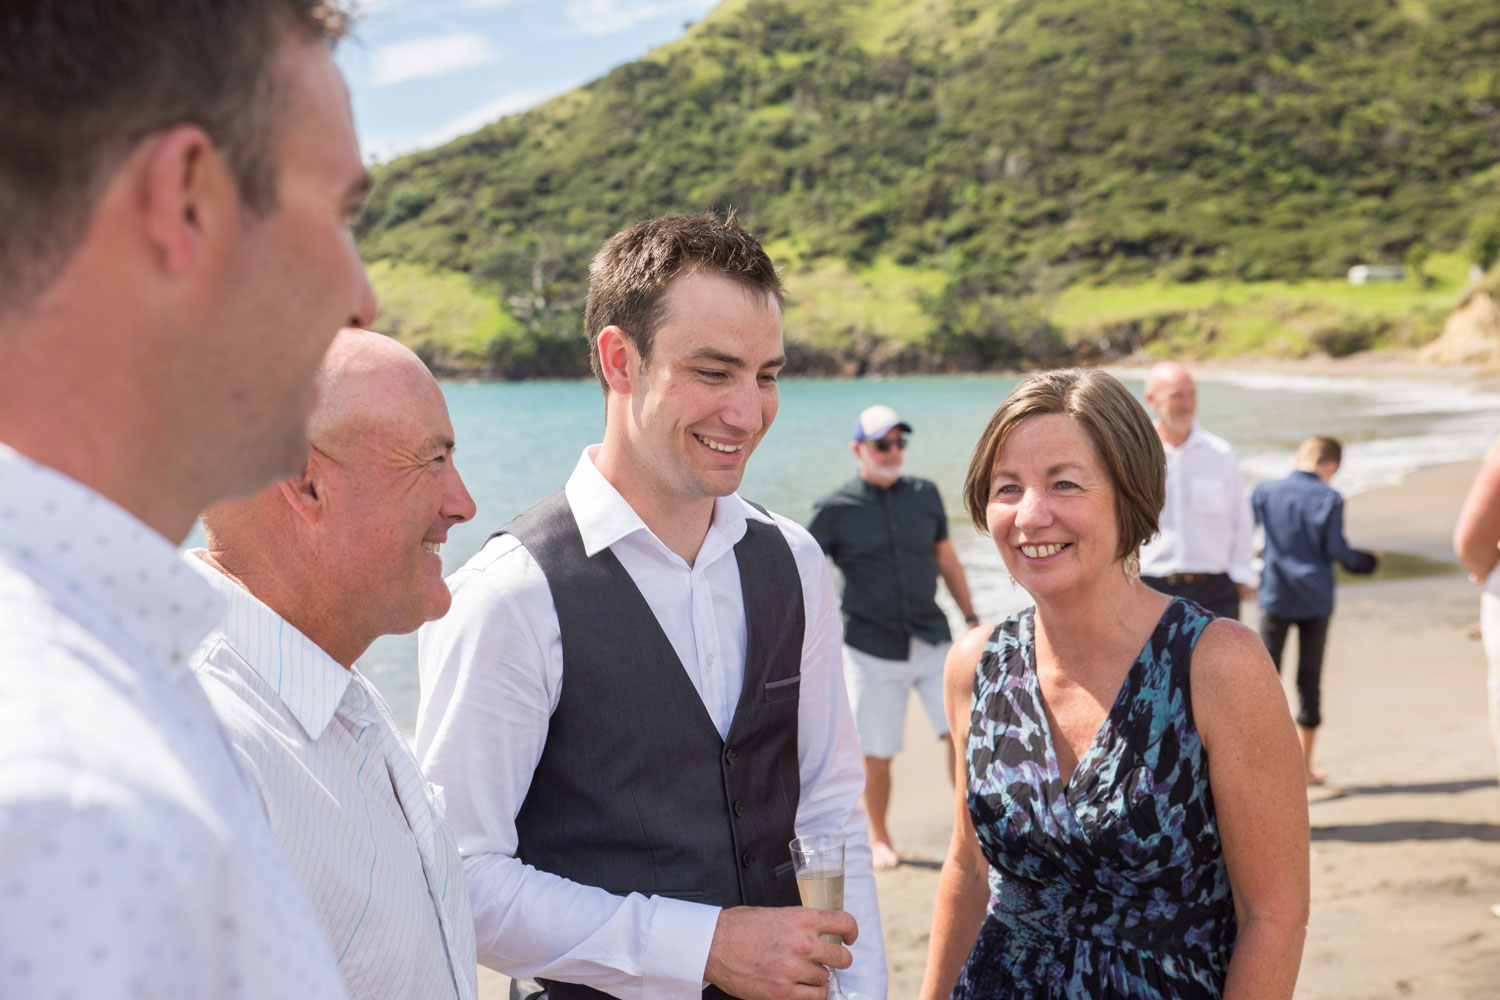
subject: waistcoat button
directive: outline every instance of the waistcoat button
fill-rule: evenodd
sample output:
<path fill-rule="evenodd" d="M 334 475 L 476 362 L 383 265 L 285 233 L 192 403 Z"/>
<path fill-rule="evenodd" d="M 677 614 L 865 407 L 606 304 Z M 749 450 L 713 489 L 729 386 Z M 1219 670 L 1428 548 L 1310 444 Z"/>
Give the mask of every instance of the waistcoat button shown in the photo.
<path fill-rule="evenodd" d="M 747 850 L 741 856 L 742 866 L 747 869 L 751 867 L 754 862 L 755 858 L 753 854 Z"/>
<path fill-rule="evenodd" d="M 736 754 L 733 748 L 727 748 L 725 751 L 724 757 L 726 764 L 733 765 L 736 759 Z"/>
<path fill-rule="evenodd" d="M 733 811 L 736 816 L 743 816 L 745 811 L 743 803 L 741 800 L 736 800 L 733 805 Z"/>

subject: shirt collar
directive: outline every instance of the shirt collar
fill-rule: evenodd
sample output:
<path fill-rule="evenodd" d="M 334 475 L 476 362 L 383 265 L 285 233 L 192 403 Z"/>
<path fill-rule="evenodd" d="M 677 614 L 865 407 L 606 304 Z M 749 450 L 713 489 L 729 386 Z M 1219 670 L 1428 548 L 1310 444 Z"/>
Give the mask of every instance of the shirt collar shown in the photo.
<path fill-rule="evenodd" d="M 861 475 L 856 475 L 853 480 L 865 494 L 877 496 L 896 489 L 906 481 L 907 477 L 904 474 L 887 486 L 882 486 L 866 479 Z"/>
<path fill-rule="evenodd" d="M 1163 440 L 1162 443 L 1165 450 L 1178 453 L 1188 450 L 1203 441 L 1199 428 L 1195 421 L 1190 429 L 1189 435 L 1184 439 L 1180 445 L 1172 445 Z"/>
<path fill-rule="evenodd" d="M 583 539 L 586 555 L 590 557 L 630 535 L 643 532 L 665 550 L 665 547 L 629 504 L 598 470 L 593 460 L 601 446 L 593 445 L 584 450 L 565 487 L 565 493 Z M 774 519 L 736 494 L 716 498 L 709 534 L 722 536 L 731 548 L 744 536 L 748 520 L 752 519 L 774 524 Z"/>
<path fill-rule="evenodd" d="M 194 566 L 224 598 L 228 610 L 217 628 L 227 642 L 277 695 L 314 741 L 326 730 L 353 679 L 353 673 L 332 659 L 323 649 L 251 593 L 202 559 L 203 549 L 192 550 Z"/>
<path fill-rule="evenodd" d="M 86 486 L 0 443 L 0 562 L 8 562 L 53 596 L 60 608 L 123 655 L 130 645 L 146 660 L 173 674 L 186 669 L 189 656 L 223 613 L 223 600 L 190 569 L 175 545 L 114 502 Z"/>

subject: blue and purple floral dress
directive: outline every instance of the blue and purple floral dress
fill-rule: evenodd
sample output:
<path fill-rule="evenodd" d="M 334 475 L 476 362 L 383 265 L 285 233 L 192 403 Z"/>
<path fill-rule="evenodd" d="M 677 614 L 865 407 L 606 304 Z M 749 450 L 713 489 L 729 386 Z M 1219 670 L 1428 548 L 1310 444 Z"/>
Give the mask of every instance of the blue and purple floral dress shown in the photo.
<path fill-rule="evenodd" d="M 1131 669 L 1099 732 L 1064 787 L 1040 696 L 1034 662 L 1033 609 L 1025 610 L 996 627 L 978 665 L 967 748 L 969 809 L 982 848 L 991 866 L 989 912 L 952 996 L 964 1000 L 1095 1000 L 1148 997 L 1166 1000 L 1207 1000 L 1221 996 L 1236 932 L 1233 902 L 1220 846 L 1206 756 L 1192 719 L 1189 666 L 1197 639 L 1214 616 L 1180 597 L 1170 603 Z"/>

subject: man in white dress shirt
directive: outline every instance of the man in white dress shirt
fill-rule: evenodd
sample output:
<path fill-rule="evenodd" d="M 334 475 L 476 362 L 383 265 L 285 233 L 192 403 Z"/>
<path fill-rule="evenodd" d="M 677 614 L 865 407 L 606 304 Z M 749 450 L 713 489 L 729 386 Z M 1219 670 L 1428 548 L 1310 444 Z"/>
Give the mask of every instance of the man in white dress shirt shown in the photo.
<path fill-rule="evenodd" d="M 316 363 L 341 324 L 373 319 L 374 299 L 346 225 L 366 183 L 342 80 L 329 49 L 344 27 L 340 12 L 317 0 L 178 2 L 171 0 L 6 0 L 0 13 L 0 475 L 0 995 L 9 1000 L 63 997 L 343 997 L 347 994 L 317 922 L 188 667 L 188 656 L 223 611 L 223 602 L 175 551 L 203 506 L 294 472 L 306 455 L 305 421 Z"/>
<path fill-rule="evenodd" d="M 194 553 L 228 603 L 229 614 L 194 656 L 193 665 L 321 922 L 353 998 L 475 998 L 476 967 L 472 916 L 456 845 L 386 703 L 355 662 L 380 635 L 407 633 L 447 611 L 450 601 L 438 552 L 451 526 L 473 517 L 474 505 L 453 463 L 453 432 L 441 388 L 414 353 L 384 335 L 353 329 L 338 334 L 319 372 L 317 402 L 310 419 L 311 452 L 302 473 L 245 498 L 213 506 L 203 516 L 208 548 Z"/>
<path fill-rule="evenodd" d="M 776 416 L 783 352 L 779 277 L 759 244 L 732 219 L 678 216 L 649 220 L 611 238 L 593 261 L 586 327 L 605 398 L 604 441 L 585 450 L 563 491 L 509 524 L 452 578 L 453 610 L 420 633 L 419 753 L 429 778 L 444 788 L 474 902 L 480 962 L 516 977 L 538 979 L 551 999 L 823 996 L 824 964 L 835 966 L 850 996 L 884 998 L 886 973 L 864 818 L 858 806 L 863 768 L 843 687 L 839 613 L 830 573 L 818 546 L 803 528 L 736 495 L 746 463 Z M 787 845 L 794 832 L 842 834 L 847 846 L 846 912 L 800 909 Z M 853 949 L 820 940 L 818 934 L 840 935 Z"/>
<path fill-rule="evenodd" d="M 1145 399 L 1156 416 L 1155 425 L 1167 457 L 1166 501 L 1161 515 L 1159 534 L 1142 547 L 1139 559 L 1143 582 L 1161 592 L 1188 598 L 1222 617 L 1238 619 L 1240 601 L 1254 598 L 1256 577 L 1252 564 L 1254 521 L 1234 450 L 1227 442 L 1195 424 L 1197 401 L 1195 381 L 1181 364 L 1161 361 L 1150 369 L 1145 385 Z"/>

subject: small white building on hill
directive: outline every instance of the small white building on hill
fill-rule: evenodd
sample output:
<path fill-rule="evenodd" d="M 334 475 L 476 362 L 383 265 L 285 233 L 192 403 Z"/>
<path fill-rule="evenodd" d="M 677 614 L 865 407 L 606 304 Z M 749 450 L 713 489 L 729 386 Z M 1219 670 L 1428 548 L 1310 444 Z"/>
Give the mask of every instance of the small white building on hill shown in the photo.
<path fill-rule="evenodd" d="M 1374 265 L 1360 264 L 1350 267 L 1347 273 L 1349 283 L 1353 285 L 1362 285 L 1373 282 L 1404 280 L 1406 276 L 1404 268 L 1400 265 Z"/>

